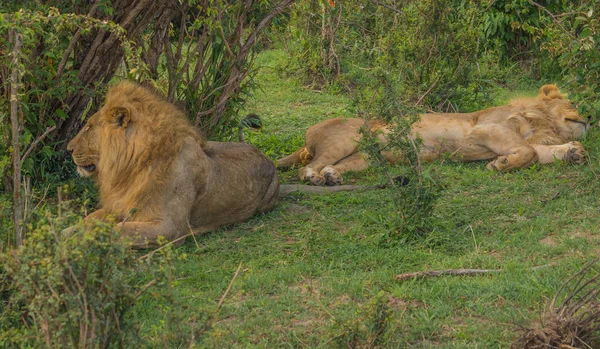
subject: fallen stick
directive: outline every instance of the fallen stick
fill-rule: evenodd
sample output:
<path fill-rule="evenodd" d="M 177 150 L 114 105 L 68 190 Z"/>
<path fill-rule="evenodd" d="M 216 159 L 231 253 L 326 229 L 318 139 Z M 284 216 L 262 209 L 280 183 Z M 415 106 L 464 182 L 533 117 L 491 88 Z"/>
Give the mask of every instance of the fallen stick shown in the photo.
<path fill-rule="evenodd" d="M 427 277 L 434 277 L 448 275 L 456 276 L 465 275 L 469 276 L 483 274 L 489 274 L 498 273 L 503 271 L 503 269 L 450 269 L 446 270 L 441 270 L 427 271 L 406 273 L 395 275 L 394 278 L 397 281 L 403 281 L 416 278 Z M 537 266 L 530 268 L 531 271 L 536 270 L 554 265 L 552 264 L 546 264 L 548 265 Z"/>
<path fill-rule="evenodd" d="M 284 185 L 280 185 L 279 196 L 280 198 L 294 192 L 297 192 L 313 194 L 324 194 L 360 190 L 369 190 L 382 189 L 386 187 L 386 185 L 363 186 L 361 185 L 350 185 L 328 186 L 316 186 L 296 184 L 286 184 Z"/>
<path fill-rule="evenodd" d="M 391 184 L 382 184 L 369 186 L 359 185 L 350 185 L 328 186 L 318 186 L 298 184 L 281 184 L 279 191 L 279 199 L 293 192 L 298 192 L 312 194 L 325 194 L 341 192 L 361 190 L 372 190 L 383 189 L 391 186 Z M 394 183 L 399 186 L 407 186 L 410 180 L 407 177 L 399 176 L 392 179 Z"/>

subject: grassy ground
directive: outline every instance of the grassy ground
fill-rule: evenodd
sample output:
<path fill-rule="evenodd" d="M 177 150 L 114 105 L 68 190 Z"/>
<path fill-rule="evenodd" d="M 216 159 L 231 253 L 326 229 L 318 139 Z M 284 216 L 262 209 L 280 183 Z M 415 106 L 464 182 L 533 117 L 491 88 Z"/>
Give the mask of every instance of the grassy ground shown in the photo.
<path fill-rule="evenodd" d="M 275 210 L 244 223 L 188 241 L 178 252 L 188 256 L 176 266 L 178 282 L 173 294 L 185 308 L 184 318 L 210 316 L 212 325 L 204 335 L 202 346 L 217 348 L 240 347 L 285 347 L 322 348 L 379 345 L 383 347 L 446 348 L 506 348 L 516 334 L 516 329 L 538 318 L 542 307 L 554 294 L 563 281 L 600 252 L 598 231 L 600 199 L 598 187 L 599 160 L 595 150 L 599 144 L 597 133 L 594 129 L 584 142 L 591 154 L 590 162 L 582 166 L 555 164 L 507 173 L 490 173 L 485 168 L 485 163 L 434 163 L 446 188 L 435 208 L 435 215 L 442 223 L 425 240 L 415 243 L 384 246 L 381 239 L 394 227 L 393 190 L 333 194 L 324 196 L 290 195 L 282 200 Z M 265 128 L 246 138 L 274 159 L 302 146 L 304 130 L 317 121 L 338 116 L 352 116 L 351 101 L 343 95 L 330 95 L 306 89 L 292 79 L 284 79 L 277 73 L 284 61 L 282 54 L 272 50 L 258 59 L 265 66 L 257 78 L 263 89 L 247 104 L 247 111 L 261 114 Z M 165 306 L 149 298 L 136 308 L 136 314 L 147 320 L 142 331 L 159 345 L 163 337 L 189 339 L 191 328 L 203 322 L 187 321 L 183 327 L 168 333 L 169 324 L 161 322 L 156 310 Z M 500 274 L 471 277 L 452 276 L 395 282 L 394 276 L 401 273 L 453 268 L 504 269 Z M 374 169 L 345 176 L 348 183 L 376 183 L 384 180 Z M 241 261 L 242 268 L 221 308 L 216 307 Z M 281 182 L 295 182 L 296 171 L 281 172 Z M 508 93 L 497 98 L 499 105 L 510 97 Z M 534 266 L 549 266 L 531 271 Z M 393 170 L 403 172 L 401 165 Z"/>

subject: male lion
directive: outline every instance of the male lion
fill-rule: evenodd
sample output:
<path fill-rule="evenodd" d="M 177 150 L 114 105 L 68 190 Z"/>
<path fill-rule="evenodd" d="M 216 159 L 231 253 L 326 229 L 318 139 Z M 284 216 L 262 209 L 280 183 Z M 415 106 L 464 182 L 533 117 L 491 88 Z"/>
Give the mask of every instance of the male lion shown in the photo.
<path fill-rule="evenodd" d="M 447 154 L 459 161 L 492 160 L 488 165 L 489 170 L 507 170 L 526 167 L 536 162 L 544 164 L 557 160 L 582 164 L 585 151 L 579 142 L 568 142 L 583 136 L 589 127 L 589 119 L 583 119 L 555 85 L 543 85 L 537 98 L 519 98 L 504 106 L 496 107 L 472 113 L 430 113 L 422 115 L 412 126 L 412 135 L 423 140 L 419 155 L 422 161 L 431 161 Z M 358 130 L 365 125 L 365 120 L 357 118 L 335 118 L 318 123 L 307 130 L 304 147 L 277 161 L 278 167 L 283 168 L 298 164 L 305 165 L 299 171 L 300 179 L 315 185 L 338 185 L 342 183 L 341 173 L 366 169 L 368 164 L 364 154 L 358 152 L 356 141 L 362 137 Z M 379 121 L 369 121 L 366 126 L 372 131 L 383 130 L 379 137 L 383 143 L 391 132 L 389 126 Z M 389 161 L 394 162 L 402 158 L 401 154 L 383 151 L 383 156 Z"/>
<path fill-rule="evenodd" d="M 133 245 L 137 247 L 156 246 L 159 235 L 171 241 L 186 235 L 191 230 L 195 232 L 206 232 L 220 226 L 244 221 L 255 213 L 264 212 L 274 207 L 278 195 L 279 185 L 274 163 L 253 146 L 239 143 L 206 142 L 180 110 L 153 91 L 129 82 L 123 82 L 109 89 L 104 106 L 88 120 L 87 124 L 69 144 L 67 148 L 72 154 L 79 173 L 83 176 L 92 176 L 98 186 L 102 208 L 88 215 L 86 219 L 104 219 L 108 216 L 114 217 L 123 233 L 133 239 Z"/>

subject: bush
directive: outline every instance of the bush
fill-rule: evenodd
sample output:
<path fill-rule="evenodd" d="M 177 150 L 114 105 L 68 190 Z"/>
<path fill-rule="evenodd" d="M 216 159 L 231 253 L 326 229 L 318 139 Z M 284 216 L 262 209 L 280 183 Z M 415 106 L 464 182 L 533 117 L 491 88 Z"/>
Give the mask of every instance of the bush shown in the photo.
<path fill-rule="evenodd" d="M 412 137 L 411 126 L 417 119 L 419 114 L 417 109 L 404 105 L 397 100 L 395 90 L 388 88 L 382 88 L 381 97 L 371 99 L 377 103 L 365 107 L 393 125 L 393 130 L 386 135 L 386 143 L 381 145 L 377 133 L 373 133 L 365 128 L 361 130 L 363 137 L 360 144 L 360 149 L 368 155 L 371 165 L 380 170 L 386 177 L 394 191 L 393 202 L 395 211 L 387 217 L 392 228 L 382 241 L 384 245 L 423 240 L 435 229 L 437 223 L 434 214 L 434 205 L 441 195 L 443 187 L 437 177 L 436 167 L 422 167 L 418 156 L 422 140 Z M 383 150 L 398 154 L 407 165 L 408 171 L 400 182 L 392 178 L 389 164 L 382 155 Z M 365 113 L 368 120 L 369 114 Z"/>
<path fill-rule="evenodd" d="M 167 247 L 150 259 L 141 258 L 129 248 L 127 243 L 111 225 L 103 224 L 88 226 L 79 225 L 63 232 L 59 229 L 60 223 L 55 220 L 45 220 L 30 234 L 24 247 L 0 255 L 0 322 L 4 323 L 0 331 L 0 346 L 93 348 L 98 347 L 128 347 L 140 345 L 142 341 L 138 334 L 140 321 L 129 315 L 132 307 L 149 288 L 165 285 L 170 269 L 169 261 L 173 257 Z"/>

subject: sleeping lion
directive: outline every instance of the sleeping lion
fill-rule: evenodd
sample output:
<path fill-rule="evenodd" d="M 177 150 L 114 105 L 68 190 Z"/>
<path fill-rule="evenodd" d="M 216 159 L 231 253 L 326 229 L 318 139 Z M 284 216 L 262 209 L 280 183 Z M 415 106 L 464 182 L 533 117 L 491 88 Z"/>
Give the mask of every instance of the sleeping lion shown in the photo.
<path fill-rule="evenodd" d="M 168 241 L 183 242 L 183 237 L 192 232 L 204 232 L 248 219 L 251 215 L 269 210 L 275 206 L 279 188 L 278 179 L 274 163 L 253 146 L 241 143 L 209 142 L 193 127 L 181 111 L 156 92 L 129 82 L 123 82 L 109 89 L 104 105 L 92 116 L 74 139 L 69 142 L 67 149 L 71 152 L 79 174 L 93 178 L 99 188 L 101 208 L 87 216 L 86 220 L 115 219 L 123 234 L 130 237 L 135 247 L 157 246 L 160 235 Z"/>
<path fill-rule="evenodd" d="M 582 137 L 589 129 L 589 120 L 582 117 L 555 85 L 543 85 L 536 98 L 522 98 L 511 101 L 508 105 L 491 108 L 472 113 L 424 113 L 412 126 L 412 135 L 423 140 L 419 155 L 421 161 L 432 161 L 446 154 L 458 161 L 492 160 L 487 165 L 488 169 L 501 171 L 527 167 L 536 162 L 544 164 L 559 161 L 582 163 L 584 159 L 584 150 L 581 143 L 572 141 Z M 361 118 L 334 118 L 319 123 L 307 129 L 304 146 L 292 154 L 277 161 L 278 168 L 283 168 L 302 164 L 299 173 L 300 179 L 314 185 L 340 185 L 343 181 L 341 174 L 347 171 L 365 170 L 368 166 L 366 156 L 357 150 L 357 141 L 362 137 L 358 130 L 366 124 Z M 371 120 L 365 125 L 372 131 L 383 131 L 379 136 L 381 143 L 385 142 L 391 131 L 389 126 L 379 121 Z M 383 151 L 382 156 L 392 163 L 401 160 L 402 155 Z"/>

